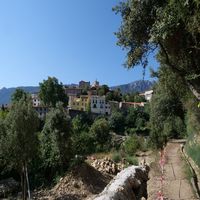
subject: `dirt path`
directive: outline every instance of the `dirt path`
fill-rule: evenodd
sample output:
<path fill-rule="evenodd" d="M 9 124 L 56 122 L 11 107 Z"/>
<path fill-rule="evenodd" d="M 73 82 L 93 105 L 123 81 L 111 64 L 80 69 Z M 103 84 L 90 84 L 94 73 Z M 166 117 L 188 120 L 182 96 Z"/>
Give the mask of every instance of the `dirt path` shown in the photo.
<path fill-rule="evenodd" d="M 192 200 L 197 199 L 195 195 L 192 187 L 187 177 L 186 172 L 186 166 L 185 162 L 182 158 L 180 148 L 180 143 L 168 143 L 165 154 L 166 162 L 164 168 L 164 176 L 163 187 L 161 185 L 161 171 L 158 162 L 159 158 L 156 159 L 156 164 L 152 165 L 152 169 L 150 175 L 150 179 L 148 187 L 148 192 L 149 196 L 148 200 L 156 200 L 158 197 L 158 191 L 162 188 L 163 188 L 163 192 L 164 199 L 169 200 Z"/>

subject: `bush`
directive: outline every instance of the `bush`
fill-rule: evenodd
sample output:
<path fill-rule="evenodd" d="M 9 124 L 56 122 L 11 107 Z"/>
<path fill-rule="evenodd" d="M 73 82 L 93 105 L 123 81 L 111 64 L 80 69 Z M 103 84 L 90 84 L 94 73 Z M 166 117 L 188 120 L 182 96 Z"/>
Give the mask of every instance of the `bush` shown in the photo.
<path fill-rule="evenodd" d="M 132 156 L 128 156 L 125 158 L 126 160 L 129 164 L 130 165 L 138 165 L 138 159 L 136 157 Z"/>
<path fill-rule="evenodd" d="M 99 118 L 101 119 L 96 119 L 94 123 L 92 125 L 90 129 L 90 132 L 91 136 L 94 140 L 94 144 L 96 148 L 96 151 L 100 152 L 101 151 L 106 151 L 110 148 L 108 148 L 111 142 L 111 135 L 109 134 L 110 128 L 108 122 L 103 118 Z"/>
<path fill-rule="evenodd" d="M 124 147 L 125 153 L 126 153 L 131 156 L 133 156 L 135 154 L 138 149 L 140 149 L 141 146 L 140 139 L 138 136 L 134 135 L 130 136 L 124 143 Z"/>
<path fill-rule="evenodd" d="M 120 153 L 118 152 L 114 152 L 112 155 L 112 160 L 117 163 L 121 161 L 122 158 Z"/>
<path fill-rule="evenodd" d="M 115 132 L 116 133 L 120 134 L 124 134 L 125 126 L 125 118 L 121 112 L 113 112 L 110 117 L 109 119 L 109 123 L 111 130 Z"/>
<path fill-rule="evenodd" d="M 74 155 L 78 154 L 79 155 L 86 155 L 94 152 L 96 147 L 94 145 L 94 140 L 90 133 L 83 131 L 78 134 L 74 133 L 72 136 L 72 147 L 73 151 L 72 149 Z"/>

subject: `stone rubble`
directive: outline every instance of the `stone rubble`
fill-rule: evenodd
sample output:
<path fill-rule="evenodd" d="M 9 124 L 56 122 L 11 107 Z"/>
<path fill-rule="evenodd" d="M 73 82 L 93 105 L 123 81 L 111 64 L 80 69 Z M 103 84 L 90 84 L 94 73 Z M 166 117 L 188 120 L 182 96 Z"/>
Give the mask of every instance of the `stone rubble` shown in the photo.
<path fill-rule="evenodd" d="M 123 162 L 117 163 L 107 157 L 106 157 L 102 159 L 96 159 L 91 163 L 91 167 L 92 166 L 99 171 L 103 173 L 107 173 L 113 175 L 115 175 L 119 172 L 125 168 L 125 162 Z"/>

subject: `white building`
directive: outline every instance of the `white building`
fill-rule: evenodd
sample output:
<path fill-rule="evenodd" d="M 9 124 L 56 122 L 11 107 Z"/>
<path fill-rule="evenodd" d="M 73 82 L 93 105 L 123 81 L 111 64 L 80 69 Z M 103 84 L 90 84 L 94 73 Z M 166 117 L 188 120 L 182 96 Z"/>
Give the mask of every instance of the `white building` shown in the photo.
<path fill-rule="evenodd" d="M 31 94 L 33 104 L 33 108 L 35 109 L 38 114 L 38 116 L 40 119 L 44 119 L 49 110 L 48 107 L 41 105 L 41 101 L 39 97 L 38 93 L 33 93 L 35 94 Z"/>
<path fill-rule="evenodd" d="M 152 101 L 151 100 L 153 94 L 153 90 L 148 90 L 150 91 L 145 91 L 144 95 L 146 100 L 148 101 Z"/>
<path fill-rule="evenodd" d="M 33 93 L 35 94 L 31 94 L 33 105 L 33 107 L 37 107 L 41 106 L 41 101 L 39 97 L 38 93 Z"/>
<path fill-rule="evenodd" d="M 91 112 L 94 113 L 106 115 L 110 115 L 111 111 L 110 105 L 107 101 L 106 103 L 106 99 L 105 96 L 101 96 L 93 95 L 91 97 Z"/>

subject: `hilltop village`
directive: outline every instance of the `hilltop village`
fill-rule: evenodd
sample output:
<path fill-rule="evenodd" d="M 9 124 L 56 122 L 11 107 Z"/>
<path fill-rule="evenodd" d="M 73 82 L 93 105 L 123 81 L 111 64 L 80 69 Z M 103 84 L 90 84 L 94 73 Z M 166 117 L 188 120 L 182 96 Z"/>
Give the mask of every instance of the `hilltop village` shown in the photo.
<path fill-rule="evenodd" d="M 67 109 L 70 115 L 73 116 L 81 113 L 82 112 L 90 112 L 97 115 L 111 115 L 111 112 L 116 109 L 125 110 L 132 107 L 134 108 L 139 107 L 144 107 L 147 102 L 151 100 L 153 92 L 153 90 L 146 91 L 143 93 L 135 93 L 135 95 L 139 97 L 137 102 L 131 101 L 127 101 L 123 100 L 122 95 L 119 90 L 114 91 L 109 89 L 108 85 L 100 85 L 98 81 L 96 81 L 92 84 L 88 82 L 81 80 L 78 85 L 64 86 L 63 85 L 65 94 L 68 98 L 68 104 Z M 38 114 L 41 119 L 45 117 L 49 109 L 48 107 L 43 104 L 39 96 L 39 92 L 31 94 L 33 105 Z"/>

